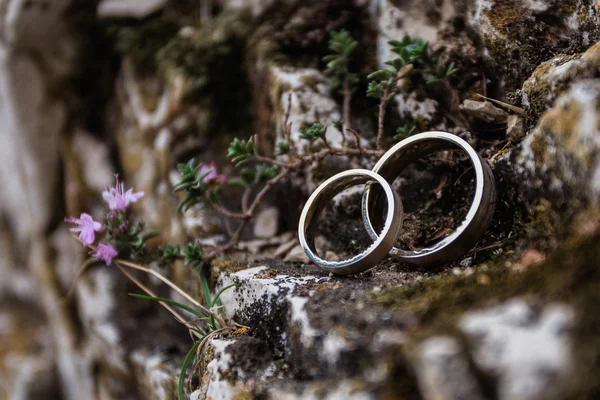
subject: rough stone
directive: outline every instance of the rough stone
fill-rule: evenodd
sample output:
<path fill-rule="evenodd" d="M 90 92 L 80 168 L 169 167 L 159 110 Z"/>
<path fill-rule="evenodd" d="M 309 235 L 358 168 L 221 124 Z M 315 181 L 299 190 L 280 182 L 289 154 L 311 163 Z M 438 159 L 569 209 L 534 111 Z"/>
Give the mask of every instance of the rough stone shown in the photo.
<path fill-rule="evenodd" d="M 521 84 L 539 64 L 547 60 L 548 51 L 564 53 L 568 50 L 577 49 L 583 50 L 598 40 L 598 27 L 596 10 L 589 6 L 589 1 L 579 0 L 561 2 L 546 0 L 535 1 L 523 0 L 516 0 L 508 3 L 500 0 L 476 0 L 470 10 L 469 14 L 471 26 L 479 33 L 493 63 L 504 72 L 505 78 L 503 84 L 508 91 L 520 88 Z M 548 15 L 554 15 L 552 19 L 545 18 Z"/>
<path fill-rule="evenodd" d="M 522 103 L 525 107 L 529 109 L 538 115 L 549 109 L 557 97 L 562 94 L 574 83 L 580 80 L 596 78 L 600 78 L 600 73 L 597 67 L 600 62 L 600 43 L 596 43 L 583 53 L 572 55 L 558 55 L 538 66 L 533 73 L 524 83 L 521 91 Z"/>
<path fill-rule="evenodd" d="M 145 0 L 143 3 L 135 0 L 103 0 L 98 5 L 97 13 L 100 18 L 113 18 L 117 17 L 124 18 L 134 18 L 141 19 L 163 8 L 167 2 L 166 0 Z"/>
<path fill-rule="evenodd" d="M 254 235 L 257 237 L 266 238 L 273 237 L 277 233 L 279 225 L 279 217 L 280 213 L 278 207 L 270 207 L 261 211 L 256 217 L 254 224 Z"/>
<path fill-rule="evenodd" d="M 515 299 L 491 309 L 470 312 L 463 316 L 460 323 L 461 328 L 475 345 L 474 362 L 484 371 L 498 378 L 498 399 L 503 400 L 514 399 L 535 400 L 560 398 L 561 388 L 566 384 L 565 380 L 569 375 L 572 362 L 568 329 L 573 325 L 574 313 L 570 308 L 562 305 L 548 305 L 540 311 L 520 299 Z"/>
<path fill-rule="evenodd" d="M 600 136 L 597 125 L 598 121 L 597 105 L 600 94 L 600 80 L 584 80 L 573 84 L 570 90 L 558 98 L 552 108 L 543 114 L 534 132 L 526 138 L 516 155 L 516 161 L 521 170 L 535 176 L 537 186 L 542 187 L 555 198 L 557 203 L 561 203 L 569 191 L 577 191 L 581 197 L 587 198 L 590 202 L 595 203 L 600 192 L 600 165 L 598 161 L 598 154 L 600 150 Z"/>
<path fill-rule="evenodd" d="M 300 245 L 296 245 L 298 246 L 293 247 L 287 254 L 284 259 L 284 261 L 291 262 L 296 262 L 309 263 L 310 259 L 306 254 L 303 249 Z"/>
<path fill-rule="evenodd" d="M 39 310 L 34 306 L 12 301 L 14 302 L 4 302 L 0 308 L 0 357 L 3 361 L 0 365 L 0 397 L 7 399 L 17 399 L 32 400 L 41 396 L 51 398 L 58 395 L 59 389 L 57 381 L 53 338 L 46 334 L 47 327 Z"/>
<path fill-rule="evenodd" d="M 430 400 L 455 399 L 469 399 L 476 400 L 485 398 L 477 381 L 470 368 L 463 349 L 456 339 L 449 337 L 431 337 L 420 344 L 416 362 L 420 387 L 425 399 Z"/>
<path fill-rule="evenodd" d="M 499 108 L 494 106 L 492 103 L 485 101 L 475 101 L 466 99 L 461 105 L 460 109 L 467 114 L 471 116 L 485 121 L 491 123 L 502 123 L 506 122 L 508 117 L 508 113 Z"/>
<path fill-rule="evenodd" d="M 516 115 L 509 115 L 507 122 L 507 128 L 506 135 L 507 139 L 512 142 L 516 142 L 520 141 L 524 137 L 526 133 L 525 128 L 525 123 L 523 117 Z"/>

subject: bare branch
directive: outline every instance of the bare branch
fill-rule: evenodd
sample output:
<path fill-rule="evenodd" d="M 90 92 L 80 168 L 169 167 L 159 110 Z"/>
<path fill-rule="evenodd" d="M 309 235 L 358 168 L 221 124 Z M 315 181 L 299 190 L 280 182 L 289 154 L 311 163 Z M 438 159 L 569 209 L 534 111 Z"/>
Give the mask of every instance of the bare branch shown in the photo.
<path fill-rule="evenodd" d="M 350 128 L 347 128 L 348 131 L 354 135 L 356 148 L 362 153 L 364 153 L 364 150 L 361 144 L 360 139 L 360 135 L 354 130 Z"/>
<path fill-rule="evenodd" d="M 389 89 L 390 88 L 386 87 L 380 101 L 378 119 L 378 132 L 377 136 L 376 145 L 377 150 L 383 150 L 384 125 L 384 121 L 385 117 L 386 109 L 389 99 Z"/>
<path fill-rule="evenodd" d="M 346 130 L 350 131 L 352 129 L 350 123 L 351 94 L 352 93 L 350 83 L 347 78 L 344 80 L 343 89 L 344 98 L 343 103 L 343 121 L 344 125 L 342 131 L 342 147 L 345 147 L 346 143 L 346 136 L 345 132 Z"/>

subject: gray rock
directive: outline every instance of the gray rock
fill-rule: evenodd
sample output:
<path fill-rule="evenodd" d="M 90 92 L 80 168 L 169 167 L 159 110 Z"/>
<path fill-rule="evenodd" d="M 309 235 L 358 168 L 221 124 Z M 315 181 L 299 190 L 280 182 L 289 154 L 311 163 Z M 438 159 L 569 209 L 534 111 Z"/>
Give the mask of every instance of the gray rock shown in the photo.
<path fill-rule="evenodd" d="M 584 79 L 600 78 L 600 72 L 597 67 L 600 62 L 600 43 L 597 43 L 583 53 L 573 55 L 561 54 L 554 57 L 538 66 L 532 74 L 523 84 L 521 95 L 523 106 L 539 115 L 551 107 L 555 99 L 567 90 L 571 84 Z"/>
<path fill-rule="evenodd" d="M 515 142 L 521 140 L 526 134 L 525 130 L 525 126 L 523 117 L 516 115 L 509 115 L 507 122 L 507 130 L 506 135 L 508 140 Z"/>
<path fill-rule="evenodd" d="M 284 261 L 291 262 L 295 262 L 310 263 L 310 259 L 306 254 L 300 245 L 297 245 L 289 251 L 289 252 L 284 259 Z"/>
<path fill-rule="evenodd" d="M 585 0 L 576 0 L 571 2 L 569 7 L 564 7 L 564 2 L 550 0 L 520 1 L 511 2 L 509 6 L 504 0 L 474 0 L 469 11 L 469 22 L 473 29 L 480 34 L 487 51 L 487 57 L 498 66 L 505 78 L 503 84 L 510 90 L 519 89 L 532 70 L 545 60 L 544 55 L 571 52 L 575 49 L 583 50 L 598 39 L 597 11 Z M 547 19 L 546 15 L 553 15 L 554 19 Z M 570 38 L 566 42 L 563 38 Z"/>
<path fill-rule="evenodd" d="M 269 207 L 259 212 L 257 216 L 254 223 L 254 234 L 256 237 L 267 238 L 273 237 L 277 233 L 279 224 L 279 219 L 280 213 L 278 207 Z"/>
<path fill-rule="evenodd" d="M 516 154 L 517 171 L 535 178 L 525 183 L 530 187 L 544 188 L 548 200 L 562 201 L 569 191 L 575 191 L 592 203 L 597 203 L 600 192 L 600 133 L 597 126 L 600 119 L 596 106 L 600 101 L 600 79 L 580 81 L 574 84 L 571 89 L 557 99 L 553 107 L 543 114 L 535 130 L 522 143 Z"/>
<path fill-rule="evenodd" d="M 283 243 L 277 247 L 273 254 L 274 257 L 278 258 L 283 256 L 288 253 L 291 249 L 298 245 L 298 240 L 295 238 Z"/>
<path fill-rule="evenodd" d="M 496 307 L 468 313 L 461 318 L 460 326 L 474 347 L 473 359 L 478 367 L 498 380 L 498 399 L 546 400 L 560 398 L 561 388 L 565 383 L 571 369 L 571 345 L 568 329 L 573 325 L 574 313 L 572 309 L 563 305 L 548 305 L 540 311 L 520 299 L 514 299 Z"/>
<path fill-rule="evenodd" d="M 421 343 L 417 351 L 416 367 L 419 384 L 423 395 L 426 400 L 479 400 L 484 398 L 476 378 L 471 370 L 463 348 L 456 339 L 449 337 L 432 337 Z"/>
<path fill-rule="evenodd" d="M 165 6 L 167 2 L 166 0 L 146 0 L 142 1 L 132 0 L 103 0 L 98 4 L 97 13 L 100 18 L 134 18 L 141 19 L 159 10 Z"/>
<path fill-rule="evenodd" d="M 460 109 L 467 114 L 473 117 L 492 123 L 502 123 L 507 121 L 509 114 L 503 110 L 495 106 L 491 103 L 487 101 L 475 101 L 467 99 L 461 104 Z"/>

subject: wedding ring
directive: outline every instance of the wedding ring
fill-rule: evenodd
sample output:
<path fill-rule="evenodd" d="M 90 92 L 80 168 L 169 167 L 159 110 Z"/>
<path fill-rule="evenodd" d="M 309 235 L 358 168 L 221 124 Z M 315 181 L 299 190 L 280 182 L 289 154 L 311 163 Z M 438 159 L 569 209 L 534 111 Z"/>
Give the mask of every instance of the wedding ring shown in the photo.
<path fill-rule="evenodd" d="M 403 208 L 400 198 L 385 179 L 375 172 L 362 169 L 352 169 L 335 175 L 324 182 L 312 193 L 302 211 L 299 224 L 298 233 L 300 243 L 306 254 L 315 264 L 328 271 L 338 274 L 351 274 L 365 271 L 373 267 L 386 257 L 394 245 L 399 235 L 402 225 Z M 310 230 L 314 218 L 337 194 L 352 186 L 365 184 L 368 189 L 374 182 L 379 184 L 375 186 L 381 187 L 379 194 L 384 193 L 387 200 L 387 209 L 383 223 L 383 227 L 380 233 L 373 236 L 374 242 L 364 251 L 348 259 L 340 261 L 328 261 L 318 256 L 314 242 L 314 237 Z"/>
<path fill-rule="evenodd" d="M 475 191 L 472 203 L 466 216 L 460 225 L 448 236 L 432 245 L 418 250 L 406 251 L 395 247 L 391 249 L 390 254 L 408 263 L 415 265 L 428 265 L 445 263 L 458 259 L 472 248 L 487 229 L 491 220 L 495 208 L 496 194 L 494 177 L 488 165 L 467 142 L 455 135 L 445 132 L 431 131 L 414 135 L 400 142 L 387 151 L 376 164 L 373 171 L 379 174 L 389 182 L 393 181 L 410 163 L 424 156 L 438 151 L 456 149 L 464 151 L 469 157 L 475 173 Z M 382 201 L 381 190 L 376 186 L 365 188 L 362 201 L 363 219 L 370 237 L 375 240 L 378 236 L 373 227 L 381 225 L 382 217 L 379 212 L 380 205 Z"/>

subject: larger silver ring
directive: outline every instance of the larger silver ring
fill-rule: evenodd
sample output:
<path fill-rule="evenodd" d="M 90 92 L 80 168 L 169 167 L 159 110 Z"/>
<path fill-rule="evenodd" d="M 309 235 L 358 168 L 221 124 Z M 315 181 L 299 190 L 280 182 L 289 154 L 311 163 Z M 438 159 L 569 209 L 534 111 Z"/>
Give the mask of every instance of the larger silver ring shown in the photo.
<path fill-rule="evenodd" d="M 457 229 L 445 238 L 429 247 L 412 251 L 406 251 L 395 247 L 391 249 L 390 254 L 408 263 L 415 265 L 428 265 L 446 263 L 457 259 L 469 251 L 477 242 L 489 226 L 495 208 L 496 194 L 494 177 L 488 165 L 467 142 L 455 135 L 445 132 L 431 131 L 414 135 L 400 142 L 387 151 L 376 164 L 372 170 L 391 182 L 412 162 L 428 154 L 442 150 L 457 149 L 464 151 L 470 157 L 475 173 L 475 192 L 472 204 L 465 218 Z M 377 186 L 365 189 L 362 202 L 363 217 L 368 233 L 372 239 L 378 238 L 373 223 L 378 227 L 381 223 L 381 216 L 377 213 L 378 205 L 382 199 L 381 192 Z"/>
<path fill-rule="evenodd" d="M 328 179 L 317 188 L 310 197 L 304 207 L 301 214 L 298 231 L 299 241 L 306 254 L 315 264 L 328 271 L 338 274 L 351 274 L 365 271 L 373 267 L 386 257 L 395 243 L 402 227 L 403 206 L 399 197 L 384 178 L 372 171 L 361 169 L 354 169 L 339 173 Z M 380 234 L 374 236 L 374 242 L 363 252 L 349 259 L 335 262 L 328 261 L 318 256 L 314 244 L 314 238 L 310 231 L 311 223 L 317 212 L 323 208 L 336 195 L 345 189 L 365 182 L 368 188 L 374 183 L 379 183 L 387 200 L 387 210 Z"/>

